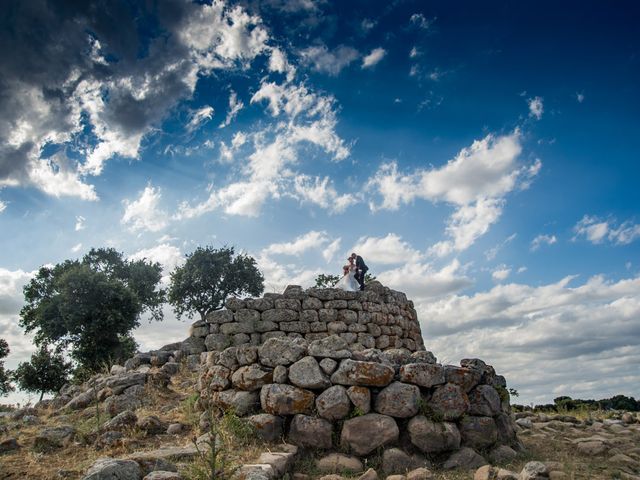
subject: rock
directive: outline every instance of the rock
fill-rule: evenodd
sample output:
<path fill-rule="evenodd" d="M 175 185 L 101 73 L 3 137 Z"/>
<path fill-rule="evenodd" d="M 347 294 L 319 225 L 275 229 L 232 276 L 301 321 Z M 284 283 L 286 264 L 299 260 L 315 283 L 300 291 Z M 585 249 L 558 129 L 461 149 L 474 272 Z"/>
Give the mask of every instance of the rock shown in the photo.
<path fill-rule="evenodd" d="M 273 382 L 276 383 L 287 383 L 288 377 L 288 372 L 287 368 L 281 365 L 279 365 L 274 368 L 273 373 Z"/>
<path fill-rule="evenodd" d="M 392 448 L 384 451 L 382 458 L 382 470 L 386 475 L 393 474 L 403 473 L 411 468 L 412 459 L 408 454 L 398 448 Z"/>
<path fill-rule="evenodd" d="M 34 415 L 26 415 L 22 417 L 22 423 L 26 425 L 35 425 L 40 423 L 40 421 L 38 417 Z"/>
<path fill-rule="evenodd" d="M 431 351 L 416 351 L 411 354 L 412 361 L 416 363 L 425 363 L 436 364 L 437 360 L 435 356 Z"/>
<path fill-rule="evenodd" d="M 516 473 L 502 468 L 498 468 L 496 476 L 496 480 L 518 480 L 520 475 Z"/>
<path fill-rule="evenodd" d="M 176 472 L 158 471 L 153 471 L 146 475 L 142 480 L 184 480 L 183 476 Z"/>
<path fill-rule="evenodd" d="M 533 424 L 530 418 L 520 418 L 515 420 L 515 423 L 521 427 L 528 429 L 532 428 Z"/>
<path fill-rule="evenodd" d="M 213 392 L 211 395 L 211 404 L 225 410 L 233 409 L 236 415 L 240 416 L 244 416 L 256 409 L 259 405 L 259 395 L 256 390 L 252 392 L 233 390 L 226 390 L 219 392 Z"/>
<path fill-rule="evenodd" d="M 369 413 L 371 409 L 371 394 L 370 390 L 366 387 L 356 386 L 352 386 L 347 389 L 347 394 L 356 409 L 357 409 L 357 413 L 361 415 Z"/>
<path fill-rule="evenodd" d="M 334 385 L 321 393 L 316 399 L 316 408 L 320 416 L 330 421 L 334 421 L 343 419 L 348 415 L 351 408 L 351 403 L 347 394 L 347 390 L 342 386 L 338 385 Z"/>
<path fill-rule="evenodd" d="M 323 419 L 306 415 L 296 414 L 293 419 L 289 431 L 288 438 L 292 443 L 301 447 L 328 449 L 332 447 L 332 427 L 331 423 Z"/>
<path fill-rule="evenodd" d="M 321 370 L 317 360 L 312 356 L 306 356 L 293 364 L 289 367 L 288 376 L 291 383 L 299 387 L 304 388 L 316 389 L 327 388 L 330 384 L 329 380 Z"/>
<path fill-rule="evenodd" d="M 508 463 L 517 457 L 517 452 L 509 446 L 505 445 L 499 445 L 489 452 L 488 457 L 490 461 L 494 464 L 503 464 Z"/>
<path fill-rule="evenodd" d="M 532 461 L 525 464 L 519 476 L 519 480 L 542 480 L 548 478 L 548 470 L 547 466 L 543 463 L 538 461 Z"/>
<path fill-rule="evenodd" d="M 270 465 L 272 468 L 276 478 L 283 478 L 290 469 L 295 459 L 296 449 L 295 451 L 281 452 L 265 452 L 260 455 L 256 463 Z"/>
<path fill-rule="evenodd" d="M 207 313 L 206 320 L 208 323 L 219 324 L 228 323 L 233 321 L 233 313 L 229 310 L 218 310 Z M 231 301 L 233 299 L 229 299 L 227 302 Z M 243 306 L 242 306 L 238 308 L 243 308 Z"/>
<path fill-rule="evenodd" d="M 484 458 L 477 453 L 472 449 L 468 447 L 462 447 L 461 449 L 453 453 L 446 461 L 443 465 L 443 469 L 447 470 L 454 469 L 461 469 L 470 470 L 479 468 L 487 463 Z"/>
<path fill-rule="evenodd" d="M 297 338 L 293 339 L 289 337 L 285 338 L 278 337 L 269 339 L 259 347 L 258 352 L 261 364 L 271 367 L 279 365 L 287 366 L 292 364 L 302 358 L 307 353 L 307 342 L 303 339 Z"/>
<path fill-rule="evenodd" d="M 272 371 L 267 371 L 261 368 L 261 366 L 257 364 L 250 364 L 252 365 L 239 367 L 233 374 L 231 378 L 234 388 L 241 390 L 250 391 L 257 390 L 263 387 L 264 385 L 272 383 L 273 379 L 273 375 Z"/>
<path fill-rule="evenodd" d="M 436 387 L 435 391 L 427 405 L 432 409 L 435 414 L 442 416 L 444 420 L 455 420 L 459 418 L 468 411 L 469 405 L 468 397 L 461 387 L 455 384 L 448 383 L 444 385 Z"/>
<path fill-rule="evenodd" d="M 508 415 L 504 413 L 501 413 L 493 417 L 497 427 L 498 439 L 499 443 L 510 444 L 514 447 L 517 442 L 516 429 L 515 424 L 512 418 Z"/>
<path fill-rule="evenodd" d="M 391 475 L 387 476 L 386 480 L 406 480 L 406 476 L 402 475 Z"/>
<path fill-rule="evenodd" d="M 110 458 L 100 458 L 90 467 L 83 478 L 83 480 L 140 480 L 143 476 L 139 465 L 134 460 L 118 460 Z"/>
<path fill-rule="evenodd" d="M 622 414 L 621 419 L 623 423 L 628 424 L 632 424 L 636 422 L 636 420 L 634 416 L 630 413 L 628 412 L 626 412 Z"/>
<path fill-rule="evenodd" d="M 206 336 L 205 341 L 205 345 L 208 351 L 222 351 L 231 346 L 233 342 L 230 336 L 222 333 L 214 333 Z"/>
<path fill-rule="evenodd" d="M 476 369 L 448 365 L 444 367 L 445 369 L 445 378 L 447 383 L 459 385 L 463 390 L 466 393 L 479 384 L 482 376 L 482 372 Z"/>
<path fill-rule="evenodd" d="M 326 375 L 331 375 L 336 369 L 338 365 L 337 361 L 331 358 L 323 358 L 319 363 L 320 367 Z"/>
<path fill-rule="evenodd" d="M 192 355 L 199 354 L 206 351 L 205 341 L 204 338 L 196 337 L 189 337 L 183 341 L 180 349 L 188 355 Z"/>
<path fill-rule="evenodd" d="M 379 478 L 377 472 L 373 468 L 369 468 L 365 473 L 360 476 L 359 476 L 357 480 L 378 480 Z"/>
<path fill-rule="evenodd" d="M 72 426 L 66 425 L 64 426 L 52 427 L 44 429 L 38 433 L 34 440 L 33 449 L 39 452 L 48 452 L 69 445 L 75 437 L 76 430 Z"/>
<path fill-rule="evenodd" d="M 420 467 L 411 471 L 407 473 L 406 478 L 408 480 L 426 480 L 434 478 L 433 473 L 428 469 L 424 467 Z"/>
<path fill-rule="evenodd" d="M 343 359 L 351 358 L 351 352 L 349 351 L 347 341 L 338 335 L 331 335 L 329 336 L 318 340 L 312 341 L 309 345 L 309 355 L 322 358 Z"/>
<path fill-rule="evenodd" d="M 255 363 L 258 359 L 258 348 L 253 345 L 245 345 L 237 346 L 236 353 L 236 357 L 239 365 L 243 366 L 248 365 Z"/>
<path fill-rule="evenodd" d="M 74 397 L 65 405 L 64 409 L 76 410 L 83 409 L 87 407 L 96 400 L 96 392 L 92 389 L 88 390 Z"/>
<path fill-rule="evenodd" d="M 265 412 L 277 415 L 288 415 L 310 413 L 313 408 L 315 397 L 312 392 L 286 384 L 270 384 L 262 387 L 260 394 L 260 400 L 262 408 Z"/>
<path fill-rule="evenodd" d="M 348 359 L 342 361 L 336 372 L 331 377 L 331 382 L 335 384 L 363 386 L 383 387 L 387 385 L 392 381 L 394 374 L 393 368 L 379 363 L 360 361 L 356 361 Z"/>
<path fill-rule="evenodd" d="M 176 362 L 167 362 L 162 366 L 161 371 L 167 374 L 167 375 L 172 376 L 178 373 L 180 369 L 180 364 Z"/>
<path fill-rule="evenodd" d="M 341 476 L 337 474 L 330 474 L 328 475 L 320 476 L 318 480 L 345 480 L 344 477 Z"/>
<path fill-rule="evenodd" d="M 131 386 L 138 385 L 142 386 L 146 383 L 147 377 L 147 373 L 134 372 L 127 373 L 110 377 L 106 382 L 106 386 L 111 389 L 114 395 L 119 395 Z"/>
<path fill-rule="evenodd" d="M 473 477 L 473 480 L 495 480 L 497 473 L 497 469 L 489 465 L 484 465 L 476 470 Z"/>
<path fill-rule="evenodd" d="M 319 471 L 325 473 L 342 473 L 346 472 L 350 473 L 361 472 L 364 468 L 362 462 L 356 457 L 346 455 L 338 453 L 332 453 L 316 461 L 316 466 Z"/>
<path fill-rule="evenodd" d="M 167 429 L 167 425 L 163 422 L 155 415 L 151 415 L 139 419 L 136 425 L 139 429 L 143 431 L 148 435 L 155 435 L 164 433 Z"/>
<path fill-rule="evenodd" d="M 198 388 L 201 390 L 206 390 L 221 391 L 226 389 L 230 386 L 231 382 L 229 377 L 231 372 L 229 368 L 221 365 L 215 365 L 206 370 L 200 377 Z"/>
<path fill-rule="evenodd" d="M 360 456 L 367 455 L 376 449 L 387 444 L 397 441 L 399 434 L 399 430 L 395 420 L 391 417 L 374 413 L 370 413 L 362 416 L 353 418 L 345 421 L 341 433 L 341 445 L 351 451 Z"/>
<path fill-rule="evenodd" d="M 276 474 L 272 466 L 268 464 L 246 464 L 241 466 L 237 472 L 237 478 L 245 480 L 271 480 L 276 478 Z"/>
<path fill-rule="evenodd" d="M 458 424 L 462 440 L 462 444 L 477 450 L 487 449 L 497 441 L 497 428 L 493 418 L 481 416 L 464 416 Z"/>
<path fill-rule="evenodd" d="M 115 375 L 122 374 L 126 372 L 126 368 L 125 370 L 124 366 L 116 365 L 112 365 L 110 369 L 110 373 L 111 375 Z"/>
<path fill-rule="evenodd" d="M 189 446 L 187 447 L 165 447 L 154 450 L 149 450 L 132 453 L 124 456 L 123 459 L 128 460 L 132 460 L 139 464 L 144 474 L 148 473 L 154 470 L 177 471 L 177 467 L 168 460 L 179 461 L 185 461 L 193 459 L 198 456 L 198 452 L 195 446 Z"/>
<path fill-rule="evenodd" d="M 187 430 L 187 426 L 181 423 L 171 423 L 167 428 L 166 433 L 170 435 L 177 435 L 181 433 L 186 430 Z"/>
<path fill-rule="evenodd" d="M 126 410 L 134 411 L 143 405 L 144 387 L 140 385 L 135 385 L 126 390 L 123 395 L 117 395 L 111 396 L 104 401 L 103 406 L 106 411 L 110 416 L 114 416 Z"/>
<path fill-rule="evenodd" d="M 136 423 L 138 419 L 136 415 L 133 411 L 129 410 L 125 410 L 114 417 L 103 425 L 102 428 L 104 430 L 120 430 L 126 428 L 132 427 Z"/>
<path fill-rule="evenodd" d="M 461 436 L 457 427 L 454 423 L 446 422 L 435 422 L 421 415 L 418 415 L 410 420 L 407 429 L 412 443 L 422 451 L 426 453 L 433 453 L 459 449 L 461 441 Z"/>
<path fill-rule="evenodd" d="M 411 385 L 399 382 L 393 382 L 382 390 L 378 395 L 375 401 L 374 410 L 380 414 L 387 415 L 398 418 L 407 418 L 415 416 L 418 412 L 419 408 L 419 402 L 421 398 L 419 389 L 416 385 Z"/>
<path fill-rule="evenodd" d="M 486 385 L 479 385 L 471 391 L 468 395 L 470 405 L 469 408 L 469 414 L 483 416 L 494 416 L 501 412 L 501 400 L 496 390 L 492 386 Z"/>
<path fill-rule="evenodd" d="M 402 382 L 413 384 L 428 388 L 437 385 L 445 383 L 445 378 L 444 369 L 441 365 L 426 363 L 409 363 L 401 367 L 399 373 L 399 377 Z"/>
<path fill-rule="evenodd" d="M 265 441 L 270 442 L 274 442 L 280 439 L 283 434 L 283 427 L 284 423 L 282 418 L 269 414 L 263 413 L 250 416 L 246 419 L 253 425 L 256 434 L 261 437 Z"/>
<path fill-rule="evenodd" d="M 121 442 L 124 436 L 121 432 L 117 431 L 106 431 L 98 437 L 97 442 L 98 446 L 103 446 L 112 447 L 116 445 Z"/>
<path fill-rule="evenodd" d="M 7 438 L 1 441 L 0 442 L 0 454 L 1 454 L 15 450 L 19 449 L 21 447 L 20 446 L 17 441 L 16 438 Z"/>

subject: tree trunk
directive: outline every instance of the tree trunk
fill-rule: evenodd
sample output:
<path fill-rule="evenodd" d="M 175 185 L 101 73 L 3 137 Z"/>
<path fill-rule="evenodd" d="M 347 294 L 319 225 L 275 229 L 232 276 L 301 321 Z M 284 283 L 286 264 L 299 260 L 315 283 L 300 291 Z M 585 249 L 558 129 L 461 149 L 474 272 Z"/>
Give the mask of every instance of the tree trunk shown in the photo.
<path fill-rule="evenodd" d="M 41 396 L 40 394 L 39 402 L 41 402 L 43 398 L 45 392 L 43 391 L 41 391 Z"/>

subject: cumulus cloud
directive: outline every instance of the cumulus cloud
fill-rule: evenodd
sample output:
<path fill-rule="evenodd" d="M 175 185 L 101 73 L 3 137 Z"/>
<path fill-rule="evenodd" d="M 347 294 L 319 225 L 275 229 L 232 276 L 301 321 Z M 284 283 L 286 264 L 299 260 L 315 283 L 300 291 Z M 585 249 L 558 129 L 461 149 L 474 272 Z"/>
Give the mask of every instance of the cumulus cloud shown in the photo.
<path fill-rule="evenodd" d="M 383 264 L 414 263 L 419 261 L 424 257 L 419 251 L 410 246 L 410 244 L 402 240 L 401 236 L 394 233 L 390 233 L 383 237 L 361 237 L 352 248 L 352 251 L 357 253 L 368 260 L 366 261 L 372 264 Z"/>
<path fill-rule="evenodd" d="M 342 213 L 350 206 L 358 202 L 356 196 L 352 194 L 338 194 L 333 185 L 332 180 L 328 177 L 320 178 L 302 174 L 298 175 L 294 178 L 294 191 L 292 197 L 297 198 L 302 202 L 306 202 L 317 205 L 327 210 L 331 213 Z"/>
<path fill-rule="evenodd" d="M 149 231 L 154 232 L 164 229 L 168 224 L 168 214 L 159 208 L 159 204 L 161 199 L 161 191 L 149 184 L 145 188 L 141 193 L 138 199 L 132 201 L 124 199 L 123 203 L 125 208 L 121 223 L 125 225 L 132 231 Z"/>
<path fill-rule="evenodd" d="M 191 112 L 189 116 L 189 121 L 186 127 L 189 132 L 193 131 L 197 129 L 208 121 L 212 119 L 214 115 L 214 111 L 213 107 L 207 105 L 202 107 Z"/>
<path fill-rule="evenodd" d="M 492 279 L 496 282 L 502 282 L 507 279 L 511 272 L 511 268 L 508 267 L 504 265 L 502 265 L 498 267 L 492 272 Z"/>
<path fill-rule="evenodd" d="M 86 219 L 82 216 L 76 216 L 76 222 L 74 228 L 75 231 L 80 231 L 85 229 L 85 223 Z"/>
<path fill-rule="evenodd" d="M 374 49 L 367 55 L 363 58 L 362 65 L 363 69 L 372 67 L 376 65 L 385 57 L 387 52 L 384 48 L 379 47 Z"/>
<path fill-rule="evenodd" d="M 422 13 L 411 14 L 410 20 L 411 24 L 419 28 L 424 30 L 428 30 L 435 21 L 437 19 L 429 19 L 425 17 Z"/>
<path fill-rule="evenodd" d="M 626 245 L 640 238 L 640 225 L 629 220 L 619 224 L 613 219 L 607 220 L 600 219 L 595 216 L 585 215 L 574 227 L 575 236 L 573 238 L 574 241 L 581 237 L 585 238 L 593 244 L 600 244 L 607 241 L 617 245 Z"/>
<path fill-rule="evenodd" d="M 637 395 L 638 391 L 629 391 L 630 385 L 638 385 L 640 377 L 635 366 L 640 359 L 640 331 L 636 320 L 640 314 L 640 278 L 633 278 L 612 282 L 596 275 L 580 285 L 570 286 L 576 278 L 569 276 L 556 283 L 537 286 L 514 284 L 498 285 L 488 291 L 468 295 L 454 295 L 434 301 L 420 303 L 417 307 L 427 345 L 440 358 L 456 363 L 461 358 L 477 357 L 489 359 L 499 372 L 505 374 L 510 385 L 520 392 L 519 402 L 549 402 L 558 394 L 591 398 L 623 393 Z M 613 380 L 607 372 L 614 367 L 617 373 Z"/>
<path fill-rule="evenodd" d="M 518 235 L 514 233 L 498 244 L 484 252 L 485 257 L 487 261 L 491 261 L 491 260 L 495 259 L 500 250 L 513 241 Z"/>
<path fill-rule="evenodd" d="M 328 242 L 329 240 L 325 231 L 311 231 L 296 238 L 292 242 L 276 243 L 272 244 L 263 249 L 263 253 L 269 255 L 277 254 L 298 256 L 311 249 L 317 249 Z"/>
<path fill-rule="evenodd" d="M 531 248 L 530 246 L 531 251 L 535 251 L 539 249 L 543 245 L 552 245 L 556 243 L 557 239 L 555 235 L 540 234 L 533 239 L 531 243 Z"/>
<path fill-rule="evenodd" d="M 544 111 L 543 100 L 541 97 L 536 96 L 536 97 L 528 99 L 527 101 L 529 109 L 529 116 L 535 118 L 539 121 L 541 119 Z"/>
<path fill-rule="evenodd" d="M 161 280 L 162 285 L 168 286 L 170 282 L 170 273 L 178 266 L 182 265 L 185 261 L 185 257 L 182 253 L 179 248 L 166 242 L 164 242 L 152 247 L 141 249 L 128 256 L 128 260 L 145 260 L 159 263 L 163 269 L 163 274 Z"/>
<path fill-rule="evenodd" d="M 227 115 L 224 121 L 220 124 L 219 128 L 223 128 L 227 126 L 235 119 L 242 108 L 244 108 L 244 103 L 238 99 L 236 92 L 231 91 L 229 98 L 229 103 Z"/>
<path fill-rule="evenodd" d="M 78 243 L 72 247 L 71 250 L 74 253 L 78 253 L 82 248 L 83 244 L 82 243 Z"/>
<path fill-rule="evenodd" d="M 309 66 L 316 71 L 334 76 L 338 75 L 342 70 L 354 61 L 359 58 L 360 54 L 355 48 L 343 45 L 338 46 L 333 50 L 329 50 L 326 45 L 322 44 L 301 49 L 299 53 L 302 63 Z"/>
<path fill-rule="evenodd" d="M 0 200 L 0 213 L 1 213 L 5 210 L 7 205 L 6 204 L 6 203 Z"/>

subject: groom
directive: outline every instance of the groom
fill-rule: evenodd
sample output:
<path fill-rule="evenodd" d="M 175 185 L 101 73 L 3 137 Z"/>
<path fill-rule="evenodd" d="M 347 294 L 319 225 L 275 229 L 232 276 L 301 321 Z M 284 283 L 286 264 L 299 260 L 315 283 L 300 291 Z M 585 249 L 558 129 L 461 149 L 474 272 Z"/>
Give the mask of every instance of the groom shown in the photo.
<path fill-rule="evenodd" d="M 354 277 L 360 286 L 360 291 L 364 290 L 364 283 L 365 275 L 368 270 L 368 268 L 361 256 L 357 255 L 356 253 L 352 253 L 350 258 L 354 259 L 356 267 L 356 272 Z"/>

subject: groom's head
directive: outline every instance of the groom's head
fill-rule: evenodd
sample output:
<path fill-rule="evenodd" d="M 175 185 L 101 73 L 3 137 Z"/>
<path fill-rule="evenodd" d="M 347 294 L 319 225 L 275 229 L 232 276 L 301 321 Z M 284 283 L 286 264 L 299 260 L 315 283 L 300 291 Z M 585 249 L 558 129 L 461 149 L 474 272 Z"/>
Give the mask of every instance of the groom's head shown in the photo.
<path fill-rule="evenodd" d="M 357 255 L 356 253 L 352 253 L 351 256 L 351 258 L 356 259 Z"/>

